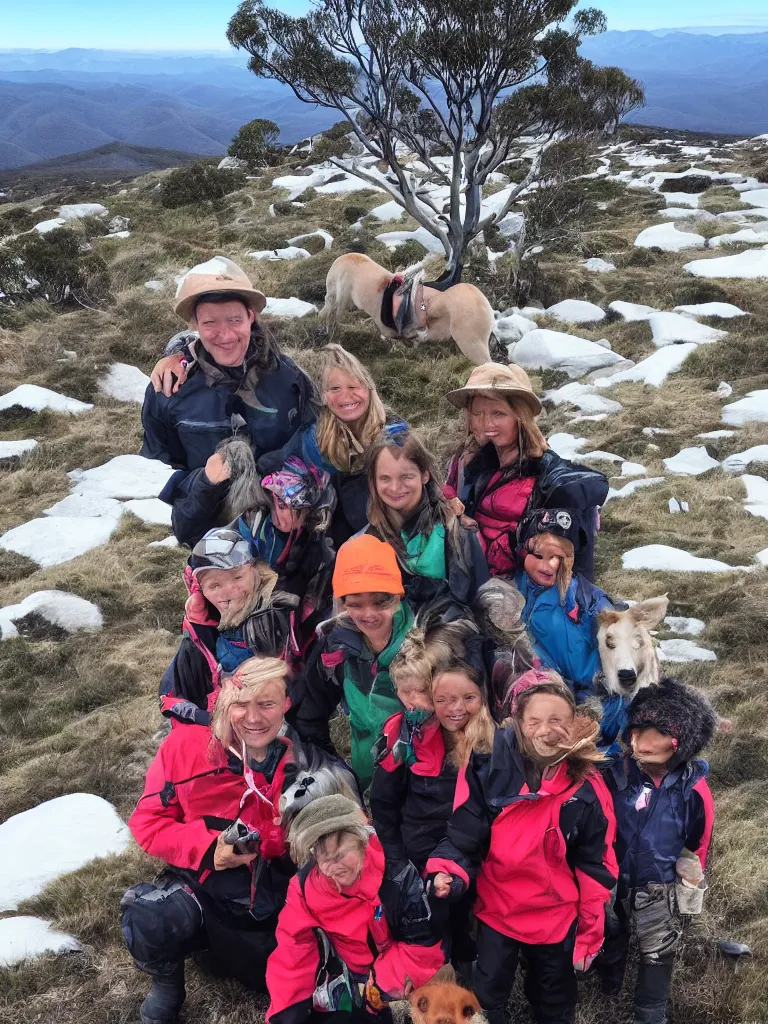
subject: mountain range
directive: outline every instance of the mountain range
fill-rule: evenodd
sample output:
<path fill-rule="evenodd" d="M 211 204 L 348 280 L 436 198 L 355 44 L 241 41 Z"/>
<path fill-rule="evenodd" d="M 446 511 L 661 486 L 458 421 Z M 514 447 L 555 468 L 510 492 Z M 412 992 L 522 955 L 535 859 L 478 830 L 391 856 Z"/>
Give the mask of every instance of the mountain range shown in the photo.
<path fill-rule="evenodd" d="M 213 51 L 206 53 L 144 53 L 70 48 L 62 51 L 0 50 L 0 168 L 9 169 L 119 142 L 131 146 L 162 148 L 203 155 L 222 155 L 239 126 L 256 117 L 269 118 L 280 125 L 282 142 L 293 142 L 338 120 L 336 113 L 299 102 L 287 86 L 257 78 L 247 70 L 245 57 L 234 51 Z M 686 30 L 609 32 L 584 41 L 581 52 L 599 65 L 615 64 L 644 82 L 647 105 L 629 117 L 634 122 L 688 130 L 755 134 L 768 131 L 768 32 L 714 30 L 717 34 Z"/>

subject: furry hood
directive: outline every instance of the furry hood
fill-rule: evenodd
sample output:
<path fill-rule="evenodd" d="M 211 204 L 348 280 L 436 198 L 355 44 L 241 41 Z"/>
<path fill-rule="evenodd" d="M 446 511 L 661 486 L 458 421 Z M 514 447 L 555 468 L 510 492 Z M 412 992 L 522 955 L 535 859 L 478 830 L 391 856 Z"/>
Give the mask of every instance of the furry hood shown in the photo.
<path fill-rule="evenodd" d="M 650 726 L 677 740 L 677 751 L 672 763 L 678 765 L 693 759 L 708 745 L 717 727 L 718 717 L 709 700 L 700 692 L 676 679 L 664 677 L 658 685 L 641 689 L 629 706 L 627 722 L 623 736 L 627 743 L 632 730 Z"/>

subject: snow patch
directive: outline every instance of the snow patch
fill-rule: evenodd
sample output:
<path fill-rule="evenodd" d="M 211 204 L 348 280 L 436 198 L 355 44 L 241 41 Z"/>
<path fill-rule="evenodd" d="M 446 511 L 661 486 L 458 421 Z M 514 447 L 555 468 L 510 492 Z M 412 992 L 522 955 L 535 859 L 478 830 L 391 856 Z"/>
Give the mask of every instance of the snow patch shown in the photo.
<path fill-rule="evenodd" d="M 254 251 L 247 253 L 247 257 L 257 260 L 291 260 L 308 258 L 311 255 L 309 251 L 300 247 L 291 245 L 291 246 L 269 250 Z"/>
<path fill-rule="evenodd" d="M 317 229 L 310 232 L 301 234 L 288 239 L 287 240 L 289 246 L 294 246 L 312 237 L 320 237 L 323 241 L 325 250 L 330 249 L 334 240 L 334 236 L 324 229 Z"/>
<path fill-rule="evenodd" d="M 621 467 L 621 477 L 630 477 L 643 476 L 647 475 L 647 468 L 641 464 L 624 460 Z"/>
<path fill-rule="evenodd" d="M 172 507 L 158 498 L 146 498 L 142 499 L 133 499 L 125 502 L 121 507 L 125 510 L 131 512 L 143 521 L 150 524 L 156 524 L 171 527 Z"/>
<path fill-rule="evenodd" d="M 762 477 L 744 474 L 741 478 L 746 490 L 745 509 L 752 515 L 768 519 L 768 480 Z"/>
<path fill-rule="evenodd" d="M 732 232 L 714 236 L 710 240 L 711 247 L 717 247 L 739 243 L 758 244 L 763 245 L 768 243 L 768 231 L 758 231 L 751 227 Z"/>
<path fill-rule="evenodd" d="M 609 488 L 608 494 L 606 498 L 606 503 L 611 500 L 618 499 L 622 499 L 631 496 L 637 490 L 664 482 L 665 477 L 654 477 L 652 478 L 639 478 L 632 480 L 620 488 Z"/>
<path fill-rule="evenodd" d="M 40 222 L 34 226 L 33 230 L 41 234 L 46 234 L 57 229 L 62 228 L 66 225 L 66 221 L 61 217 Z"/>
<path fill-rule="evenodd" d="M 720 465 L 719 461 L 714 459 L 709 455 L 705 446 L 684 448 L 676 455 L 663 460 L 665 468 L 674 475 L 697 476 Z"/>
<path fill-rule="evenodd" d="M 576 378 L 593 370 L 604 368 L 623 361 L 621 356 L 608 350 L 601 345 L 575 336 L 549 330 L 538 328 L 529 332 L 515 345 L 510 357 L 518 365 L 526 369 L 557 369 L 567 373 L 569 377 Z"/>
<path fill-rule="evenodd" d="M 100 390 L 106 395 L 119 401 L 143 404 L 146 389 L 150 382 L 150 378 L 137 367 L 128 364 L 114 363 L 111 367 L 106 377 L 99 384 Z"/>
<path fill-rule="evenodd" d="M 0 410 L 18 406 L 37 412 L 47 409 L 57 412 L 76 414 L 91 410 L 94 405 L 64 396 L 46 388 L 30 384 L 24 384 L 18 386 L 10 392 L 0 397 Z"/>
<path fill-rule="evenodd" d="M 761 208 L 768 208 L 768 186 L 763 188 L 750 190 L 741 192 L 741 200 L 751 206 Z"/>
<path fill-rule="evenodd" d="M 429 253 L 444 254 L 444 248 L 439 239 L 421 226 L 411 232 L 406 230 L 381 233 L 375 237 L 389 249 L 393 250 L 410 240 L 418 241 Z"/>
<path fill-rule="evenodd" d="M 34 449 L 38 444 L 37 440 L 31 439 L 26 440 L 0 441 L 0 460 L 14 458 L 19 458 L 26 453 Z"/>
<path fill-rule="evenodd" d="M 620 403 L 609 399 L 597 393 L 596 385 L 586 385 L 575 381 L 556 389 L 545 391 L 542 396 L 542 401 L 552 402 L 554 405 L 569 404 L 573 405 L 588 415 L 606 415 L 620 412 L 623 408 Z"/>
<path fill-rule="evenodd" d="M 643 570 L 685 572 L 726 572 L 751 570 L 751 567 L 741 566 L 732 566 L 719 560 L 696 556 L 682 549 L 662 544 L 651 544 L 629 550 L 622 555 L 622 567 L 628 570 Z"/>
<path fill-rule="evenodd" d="M 632 322 L 646 320 L 653 314 L 659 312 L 658 308 L 645 305 L 618 300 L 610 303 L 608 309 L 618 314 L 627 322 Z"/>
<path fill-rule="evenodd" d="M 733 304 L 722 302 L 710 302 L 690 305 L 683 305 L 675 307 L 673 312 L 696 318 L 707 317 L 717 317 L 722 319 L 726 319 L 751 315 Z"/>
<path fill-rule="evenodd" d="M 671 632 L 694 636 L 701 634 L 705 630 L 706 626 L 704 621 L 697 618 L 678 616 L 665 616 L 664 623 Z"/>
<path fill-rule="evenodd" d="M 118 517 L 106 516 L 96 517 L 71 517 L 53 516 L 33 520 L 11 529 L 0 537 L 0 548 L 28 557 L 44 568 L 59 564 L 80 556 L 90 550 L 107 542 L 115 531 L 119 521 Z"/>
<path fill-rule="evenodd" d="M 759 389 L 748 393 L 745 397 L 722 408 L 722 421 L 730 425 L 741 426 L 749 422 L 768 422 L 768 389 Z"/>
<path fill-rule="evenodd" d="M 689 355 L 699 347 L 693 343 L 665 346 L 627 370 L 620 371 L 609 377 L 595 380 L 595 386 L 602 388 L 611 387 L 618 383 L 629 382 L 639 382 L 647 385 L 659 387 L 664 383 L 670 374 L 679 370 Z"/>
<path fill-rule="evenodd" d="M 768 249 L 759 249 L 723 257 L 695 260 L 684 265 L 683 269 L 692 275 L 705 278 L 744 279 L 753 279 L 768 278 Z"/>
<path fill-rule="evenodd" d="M 652 314 L 649 318 L 654 344 L 659 347 L 686 342 L 692 342 L 698 344 L 706 344 L 716 342 L 727 336 L 727 332 L 706 326 L 689 317 L 673 312 L 660 312 Z"/>
<path fill-rule="evenodd" d="M 108 216 L 109 210 L 101 204 L 97 203 L 78 203 L 60 206 L 58 210 L 59 217 L 66 221 L 78 219 L 91 216 L 96 216 L 101 217 Z"/>
<path fill-rule="evenodd" d="M 582 300 L 568 299 L 557 303 L 551 306 L 546 310 L 547 314 L 553 316 L 562 322 L 578 324 L 597 322 L 603 320 L 606 314 L 602 308 L 593 303 Z"/>
<path fill-rule="evenodd" d="M 584 268 L 590 272 L 597 273 L 608 273 L 616 270 L 616 265 L 599 257 L 594 257 L 587 260 L 581 264 Z"/>
<path fill-rule="evenodd" d="M 748 465 L 753 462 L 768 463 L 768 444 L 762 444 L 750 448 L 740 453 L 735 453 L 727 457 L 722 463 L 723 469 L 730 473 L 738 474 L 743 472 Z"/>
<path fill-rule="evenodd" d="M 317 307 L 309 302 L 306 302 L 295 297 L 287 298 L 280 298 L 268 297 L 262 314 L 267 315 L 288 318 L 297 318 L 305 316 L 311 313 L 317 313 Z"/>
<path fill-rule="evenodd" d="M 58 590 L 47 590 L 33 593 L 17 604 L 0 608 L 0 637 L 4 640 L 19 635 L 14 623 L 32 613 L 42 616 L 46 621 L 70 632 L 79 631 L 95 631 L 103 626 L 103 617 L 98 606 L 78 596 Z"/>
<path fill-rule="evenodd" d="M 103 465 L 87 470 L 76 469 L 67 474 L 73 485 L 73 494 L 81 494 L 124 499 L 157 497 L 175 470 L 171 467 L 157 460 L 148 459 L 139 455 L 128 454 L 115 457 Z"/>
<path fill-rule="evenodd" d="M 123 853 L 131 843 L 131 833 L 111 804 L 97 796 L 85 793 L 75 793 L 56 798 L 13 816 L 0 825 L 0 848 L 2 852 L 3 886 L 0 892 L 0 911 L 15 910 L 20 902 L 38 894 L 51 882 L 63 875 L 79 869 L 95 858 Z M 40 855 L 40 836 L 49 837 L 44 856 Z"/>
<path fill-rule="evenodd" d="M 660 662 L 684 663 L 706 661 L 717 661 L 716 652 L 697 646 L 693 641 L 682 639 L 660 640 L 657 646 L 657 654 Z"/>
<path fill-rule="evenodd" d="M 0 920 L 0 967 L 9 967 L 45 954 L 58 954 L 80 950 L 82 947 L 76 938 L 58 930 L 48 922 L 32 916 L 17 916 Z"/>
<path fill-rule="evenodd" d="M 180 546 L 178 541 L 175 536 L 172 535 L 160 541 L 149 542 L 148 547 L 178 548 Z"/>
<path fill-rule="evenodd" d="M 679 231 L 673 223 L 664 223 L 646 228 L 635 239 L 634 246 L 644 248 L 658 248 L 664 251 L 676 252 L 692 248 L 704 248 L 707 239 L 698 234 Z"/>
<path fill-rule="evenodd" d="M 719 439 L 734 436 L 736 432 L 732 430 L 723 429 L 725 430 L 716 430 L 698 434 L 696 437 L 700 439 Z M 725 468 L 725 463 L 722 464 Z"/>

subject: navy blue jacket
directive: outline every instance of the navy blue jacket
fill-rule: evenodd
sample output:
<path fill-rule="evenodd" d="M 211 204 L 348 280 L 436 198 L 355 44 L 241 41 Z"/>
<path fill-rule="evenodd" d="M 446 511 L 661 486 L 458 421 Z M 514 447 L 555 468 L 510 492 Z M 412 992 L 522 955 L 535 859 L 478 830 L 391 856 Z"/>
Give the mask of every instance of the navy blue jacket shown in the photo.
<path fill-rule="evenodd" d="M 708 766 L 706 761 L 698 759 L 686 763 L 667 773 L 657 787 L 651 778 L 642 772 L 634 759 L 627 755 L 614 758 L 602 772 L 613 797 L 617 824 L 616 852 L 619 865 L 619 895 L 622 899 L 632 889 L 654 883 L 670 883 L 676 880 L 675 863 L 684 847 L 698 855 L 704 868 L 714 821 L 714 802 L 706 780 Z"/>
<path fill-rule="evenodd" d="M 144 437 L 141 455 L 167 463 L 177 470 L 158 497 L 173 506 L 172 521 L 174 533 L 179 542 L 193 547 L 206 531 L 216 525 L 218 511 L 227 494 L 229 481 L 213 484 L 205 477 L 204 466 L 220 442 L 240 431 L 249 438 L 257 461 L 265 454 L 281 449 L 291 438 L 314 422 L 316 393 L 310 379 L 290 358 L 280 354 L 275 369 L 262 373 L 254 392 L 258 404 L 251 407 L 224 385 L 209 386 L 200 367 L 195 363 L 186 382 L 169 399 L 148 385 L 142 410 Z"/>

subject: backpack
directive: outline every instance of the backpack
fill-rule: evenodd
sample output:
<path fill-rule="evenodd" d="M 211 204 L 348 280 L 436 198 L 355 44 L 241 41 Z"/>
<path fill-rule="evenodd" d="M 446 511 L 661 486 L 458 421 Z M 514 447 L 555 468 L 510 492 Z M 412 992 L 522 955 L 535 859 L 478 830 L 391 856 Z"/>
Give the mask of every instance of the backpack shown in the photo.
<path fill-rule="evenodd" d="M 603 473 L 569 461 L 549 450 L 541 457 L 539 473 L 531 507 L 550 508 L 562 507 L 586 510 L 604 505 L 609 489 L 608 480 Z"/>

